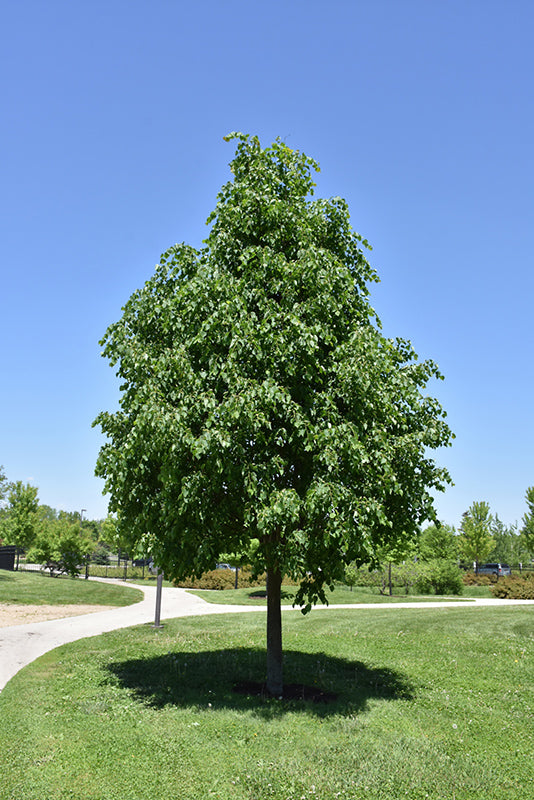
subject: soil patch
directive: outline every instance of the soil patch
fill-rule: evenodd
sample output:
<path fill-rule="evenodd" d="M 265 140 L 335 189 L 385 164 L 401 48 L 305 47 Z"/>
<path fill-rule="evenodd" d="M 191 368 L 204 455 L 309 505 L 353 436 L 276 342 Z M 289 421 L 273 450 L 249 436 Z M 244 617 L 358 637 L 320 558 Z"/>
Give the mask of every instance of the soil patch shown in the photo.
<path fill-rule="evenodd" d="M 336 701 L 338 696 L 334 693 L 325 691 L 317 687 L 300 684 L 285 684 L 283 688 L 283 694 L 281 699 L 297 701 L 308 701 L 316 703 L 328 703 Z M 234 685 L 233 690 L 235 692 L 244 695 L 260 697 L 267 699 L 272 697 L 268 691 L 265 683 L 259 683 L 251 681 L 243 681 Z"/>
<path fill-rule="evenodd" d="M 103 611 L 113 608 L 113 606 L 73 604 L 58 606 L 60 605 L 38 605 L 22 604 L 0 603 L 0 627 L 6 627 L 44 621 L 54 619 L 58 619 Z"/>

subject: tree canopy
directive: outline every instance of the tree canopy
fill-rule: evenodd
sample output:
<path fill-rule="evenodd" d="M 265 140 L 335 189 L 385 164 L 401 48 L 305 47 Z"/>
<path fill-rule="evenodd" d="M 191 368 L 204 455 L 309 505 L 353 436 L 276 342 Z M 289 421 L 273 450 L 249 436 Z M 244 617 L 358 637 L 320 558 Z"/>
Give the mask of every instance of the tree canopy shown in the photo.
<path fill-rule="evenodd" d="M 489 557 L 495 548 L 495 544 L 492 534 L 493 517 L 490 512 L 489 504 L 484 501 L 475 501 L 463 515 L 458 542 L 460 553 L 467 559 L 475 563 L 475 569 L 478 570 L 478 565 Z"/>
<path fill-rule="evenodd" d="M 527 547 L 532 551 L 534 548 L 534 486 L 527 488 L 525 497 L 528 509 L 522 519 L 522 527 L 521 532 Z"/>
<path fill-rule="evenodd" d="M 429 450 L 449 444 L 452 436 L 438 401 L 423 394 L 429 379 L 442 377 L 433 361 L 419 361 L 409 341 L 386 338 L 369 300 L 369 284 L 378 278 L 364 255 L 369 244 L 351 228 L 347 204 L 342 198 L 314 199 L 312 173 L 319 168 L 314 161 L 278 140 L 264 150 L 257 138 L 232 133 L 238 147 L 230 168 L 234 178 L 222 187 L 207 223 L 212 226 L 201 250 L 179 243 L 164 252 L 152 278 L 128 300 L 120 320 L 109 327 L 102 341 L 103 351 L 121 380 L 120 410 L 101 413 L 96 420 L 106 437 L 96 467 L 122 531 L 132 544 L 149 541 L 153 556 L 169 578 L 181 578 L 213 567 L 221 552 L 248 552 L 254 540 L 254 568 L 268 571 L 268 687 L 275 694 L 281 687 L 280 580 L 285 573 L 299 582 L 297 602 L 306 608 L 325 598 L 324 589 L 338 577 L 343 564 L 372 562 L 381 549 L 414 539 L 422 521 L 435 518 L 431 492 L 444 489 L 450 478 L 429 456 Z"/>
<path fill-rule="evenodd" d="M 34 539 L 38 518 L 38 489 L 30 484 L 25 484 L 19 480 L 8 485 L 8 512 L 3 527 L 3 535 L 7 544 L 15 545 L 19 548 L 24 549 L 28 547 Z"/>
<path fill-rule="evenodd" d="M 422 531 L 419 541 L 419 552 L 423 561 L 428 561 L 436 559 L 449 560 L 447 561 L 456 560 L 458 556 L 458 543 L 454 528 L 452 526 L 442 523 L 432 523 Z"/>
<path fill-rule="evenodd" d="M 7 493 L 8 489 L 8 485 L 3 466 L 0 464 L 0 501 L 2 501 Z"/>

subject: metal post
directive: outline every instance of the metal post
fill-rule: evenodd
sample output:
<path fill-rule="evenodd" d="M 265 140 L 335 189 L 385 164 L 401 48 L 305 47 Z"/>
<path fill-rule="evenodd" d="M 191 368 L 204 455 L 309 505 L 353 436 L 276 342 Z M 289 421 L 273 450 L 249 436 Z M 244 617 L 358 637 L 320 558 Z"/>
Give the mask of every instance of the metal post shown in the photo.
<path fill-rule="evenodd" d="M 162 593 L 163 573 L 161 570 L 158 570 L 157 579 L 157 584 L 156 599 L 154 628 L 161 628 L 163 627 L 160 622 Z"/>
<path fill-rule="evenodd" d="M 86 554 L 85 563 L 85 578 L 87 581 L 89 574 L 89 554 Z M 84 535 L 83 534 L 82 529 L 83 517 L 83 513 L 88 510 L 84 509 L 81 509 L 80 516 L 80 536 Z"/>

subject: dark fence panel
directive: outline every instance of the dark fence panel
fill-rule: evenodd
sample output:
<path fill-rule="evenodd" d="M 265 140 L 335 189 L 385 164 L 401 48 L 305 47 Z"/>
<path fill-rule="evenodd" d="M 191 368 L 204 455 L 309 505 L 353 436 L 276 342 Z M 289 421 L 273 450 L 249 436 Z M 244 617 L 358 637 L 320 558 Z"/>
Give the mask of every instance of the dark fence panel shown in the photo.
<path fill-rule="evenodd" d="M 0 548 L 0 569 L 15 571 L 15 564 L 16 552 L 17 548 L 14 546 L 4 546 Z"/>

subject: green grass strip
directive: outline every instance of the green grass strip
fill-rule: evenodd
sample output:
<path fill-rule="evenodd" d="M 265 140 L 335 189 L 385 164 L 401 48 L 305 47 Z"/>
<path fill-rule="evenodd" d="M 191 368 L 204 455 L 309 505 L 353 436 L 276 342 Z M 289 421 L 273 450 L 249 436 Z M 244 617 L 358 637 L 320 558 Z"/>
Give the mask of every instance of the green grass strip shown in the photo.
<path fill-rule="evenodd" d="M 0 603 L 6 603 L 40 605 L 64 605 L 75 604 L 125 606 L 140 601 L 143 597 L 143 593 L 138 589 L 93 581 L 86 581 L 82 578 L 57 577 L 51 579 L 47 574 L 28 572 L 12 572 L 0 569 Z"/>
<path fill-rule="evenodd" d="M 383 604 L 403 602 L 431 602 L 446 599 L 456 601 L 468 600 L 475 596 L 491 597 L 488 587 L 483 587 L 484 591 L 478 594 L 474 593 L 464 597 L 454 597 L 444 598 L 440 596 L 395 594 L 391 596 L 380 594 L 376 589 L 365 587 L 355 587 L 352 591 L 345 587 L 335 587 L 334 591 L 325 590 L 329 604 Z M 260 587 L 218 590 L 188 590 L 192 593 L 211 603 L 231 605 L 249 605 L 266 606 L 266 591 L 265 587 Z M 292 606 L 297 589 L 298 588 L 284 585 L 282 593 L 282 604 Z"/>

